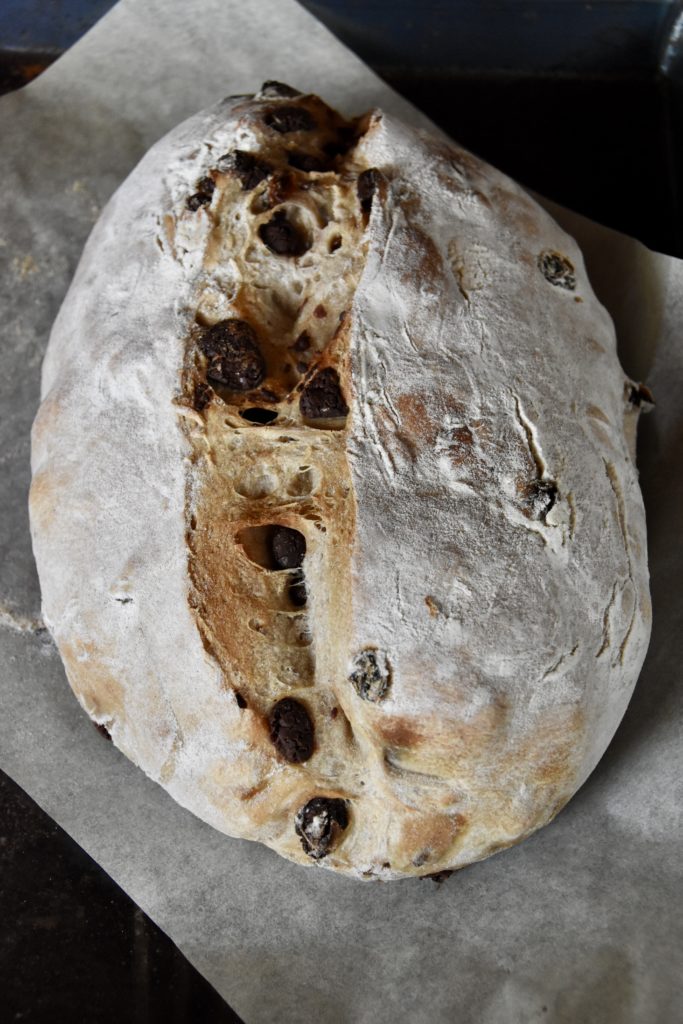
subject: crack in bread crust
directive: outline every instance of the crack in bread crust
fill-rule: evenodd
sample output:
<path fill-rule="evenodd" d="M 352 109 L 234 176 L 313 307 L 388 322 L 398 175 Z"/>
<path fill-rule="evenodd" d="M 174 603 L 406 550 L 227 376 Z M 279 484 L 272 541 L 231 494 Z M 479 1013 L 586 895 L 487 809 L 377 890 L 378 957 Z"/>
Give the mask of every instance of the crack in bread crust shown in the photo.
<path fill-rule="evenodd" d="M 355 530 L 355 501 L 347 458 L 346 403 L 352 396 L 348 354 L 351 303 L 366 259 L 365 229 L 372 198 L 356 184 L 367 166 L 352 148 L 325 160 L 326 136 L 346 142 L 362 135 L 361 122 L 345 122 L 313 97 L 298 103 L 325 126 L 312 144 L 307 140 L 290 147 L 258 124 L 264 110 L 278 109 L 273 100 L 245 105 L 243 117 L 255 128 L 259 151 L 238 155 L 239 164 L 268 170 L 253 188 L 233 172 L 236 157 L 226 154 L 216 172 L 211 214 L 213 222 L 204 255 L 193 330 L 189 338 L 184 393 L 189 402 L 207 384 L 214 393 L 204 397 L 200 420 L 185 421 L 192 452 L 188 510 L 189 567 L 199 627 L 207 649 L 221 666 L 225 686 L 239 692 L 250 715 L 266 721 L 276 701 L 292 697 L 304 703 L 316 732 L 312 759 L 304 766 L 312 792 L 356 795 L 363 768 L 348 717 L 337 712 L 345 697 L 346 648 L 351 616 L 350 556 Z M 256 386 L 243 391 L 215 382 L 201 354 L 202 338 L 218 320 L 248 324 L 264 359 L 265 371 Z M 272 563 L 269 538 L 278 526 L 302 536 L 305 553 L 300 564 L 282 568 Z M 229 305 L 217 306 L 214 282 L 223 280 L 230 266 L 231 286 Z M 251 737 L 278 766 L 284 758 L 257 727 Z M 282 233 L 263 235 L 275 223 Z"/>

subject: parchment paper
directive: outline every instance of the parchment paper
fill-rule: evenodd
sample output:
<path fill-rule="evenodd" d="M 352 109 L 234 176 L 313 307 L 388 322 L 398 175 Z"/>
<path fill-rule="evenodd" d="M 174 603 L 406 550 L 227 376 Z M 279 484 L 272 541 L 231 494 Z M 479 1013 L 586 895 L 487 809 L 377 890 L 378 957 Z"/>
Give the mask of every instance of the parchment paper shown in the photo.
<path fill-rule="evenodd" d="M 648 380 L 658 399 L 657 411 L 642 424 L 640 463 L 650 531 L 654 632 L 649 656 L 627 716 L 599 768 L 555 823 L 520 846 L 457 874 L 441 887 L 427 880 L 367 885 L 291 865 L 263 847 L 223 837 L 191 816 L 99 736 L 71 695 L 57 655 L 39 620 L 39 592 L 30 549 L 26 508 L 30 425 L 38 403 L 40 365 L 49 329 L 71 278 L 83 243 L 105 200 L 153 141 L 184 117 L 230 93 L 253 91 L 264 79 L 277 78 L 320 93 L 350 114 L 378 104 L 414 122 L 423 119 L 290 0 L 202 0 L 125 0 L 34 84 L 0 101 L 0 356 L 0 523 L 0 638 L 1 664 L 0 765 L 105 868 L 250 1024 L 257 1022 L 527 1024 L 534 1022 L 644 1023 L 681 1021 L 682 856 L 681 670 L 683 651 L 683 424 L 682 265 L 560 210 L 559 215 L 587 249 L 590 274 L 618 323 L 624 363 L 629 373 Z"/>

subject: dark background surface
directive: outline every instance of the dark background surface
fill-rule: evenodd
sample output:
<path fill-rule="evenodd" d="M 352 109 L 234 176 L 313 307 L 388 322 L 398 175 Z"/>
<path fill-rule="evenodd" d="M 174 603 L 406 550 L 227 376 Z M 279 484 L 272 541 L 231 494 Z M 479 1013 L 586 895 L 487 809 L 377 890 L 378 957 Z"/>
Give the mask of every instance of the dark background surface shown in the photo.
<path fill-rule="evenodd" d="M 683 23 L 681 4 L 618 0 L 522 2 L 407 0 L 309 0 L 305 5 L 382 76 L 463 144 L 533 189 L 596 220 L 634 236 L 659 251 L 683 257 L 680 182 L 683 169 L 682 58 L 676 36 Z M 193 969 L 174 945 L 87 855 L 18 787 L 0 772 L 0 1020 L 58 1022 L 234 1022 L 240 1020 Z M 0 0 L 0 92 L 19 87 L 52 62 L 112 6 L 111 0 Z"/>
<path fill-rule="evenodd" d="M 600 222 L 630 234 L 658 251 L 683 257 L 683 234 L 680 183 L 683 179 L 682 44 L 676 40 L 682 16 L 680 3 L 638 0 L 436 0 L 303 0 L 303 4 L 404 96 L 408 97 L 462 144 L 498 166 L 525 185 Z M 19 85 L 56 57 L 112 6 L 112 0 L 0 0 L 0 88 Z"/>
<path fill-rule="evenodd" d="M 91 858 L 5 774 L 0 771 L 0 1020 L 4 1022 L 24 1021 L 39 1024 L 188 1024 L 240 1024 L 240 1019 L 170 941 Z"/>

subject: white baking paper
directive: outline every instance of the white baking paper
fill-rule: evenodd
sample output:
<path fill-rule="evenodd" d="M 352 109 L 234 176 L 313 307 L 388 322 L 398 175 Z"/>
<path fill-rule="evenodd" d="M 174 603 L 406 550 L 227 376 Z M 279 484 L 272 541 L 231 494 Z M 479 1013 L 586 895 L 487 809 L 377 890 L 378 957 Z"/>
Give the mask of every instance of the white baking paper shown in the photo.
<path fill-rule="evenodd" d="M 165 931 L 248 1023 L 315 1021 L 319 1024 L 533 1024 L 650 1024 L 683 1020 L 681 978 L 683 940 L 681 809 L 683 802 L 681 735 L 683 640 L 683 379 L 683 265 L 562 210 L 557 215 L 585 246 L 591 278 L 617 321 L 625 368 L 654 389 L 658 409 L 643 422 L 639 452 L 650 534 L 654 627 L 650 653 L 625 721 L 594 775 L 552 825 L 518 847 L 456 874 L 441 887 L 429 881 L 364 884 L 291 864 L 261 846 L 226 838 L 192 817 L 99 736 L 70 693 L 58 656 L 39 620 L 39 594 L 28 535 L 29 430 L 38 402 L 40 365 L 50 328 L 89 231 L 107 197 L 153 141 L 186 116 L 228 94 L 254 91 L 264 79 L 279 79 L 318 93 L 349 114 L 377 104 L 414 122 L 426 120 L 385 85 L 306 12 L 289 0 L 123 0 L 91 32 L 32 85 L 0 100 L 0 650 L 0 766 L 76 839 Z"/>

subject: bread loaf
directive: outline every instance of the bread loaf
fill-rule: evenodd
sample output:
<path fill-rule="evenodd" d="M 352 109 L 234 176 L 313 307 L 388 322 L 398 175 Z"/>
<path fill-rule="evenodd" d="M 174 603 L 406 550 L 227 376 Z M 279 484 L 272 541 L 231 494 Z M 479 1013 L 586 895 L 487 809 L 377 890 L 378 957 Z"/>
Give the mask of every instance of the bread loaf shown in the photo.
<path fill-rule="evenodd" d="M 316 97 L 268 82 L 256 96 L 233 97 L 187 121 L 155 145 L 114 195 L 93 231 L 51 336 L 43 371 L 43 401 L 33 429 L 31 522 L 45 615 L 80 703 L 120 749 L 183 805 L 226 834 L 261 841 L 289 859 L 370 879 L 431 875 L 460 867 L 516 843 L 550 821 L 594 769 L 626 707 L 646 651 L 650 619 L 644 514 L 634 462 L 635 421 L 648 392 L 625 377 L 616 354 L 613 324 L 591 290 L 579 248 L 520 187 L 469 153 L 405 126 L 377 110 L 347 121 Z"/>

